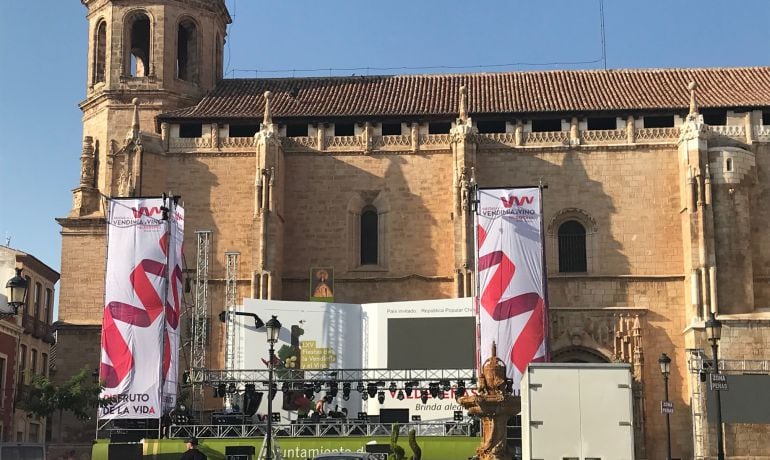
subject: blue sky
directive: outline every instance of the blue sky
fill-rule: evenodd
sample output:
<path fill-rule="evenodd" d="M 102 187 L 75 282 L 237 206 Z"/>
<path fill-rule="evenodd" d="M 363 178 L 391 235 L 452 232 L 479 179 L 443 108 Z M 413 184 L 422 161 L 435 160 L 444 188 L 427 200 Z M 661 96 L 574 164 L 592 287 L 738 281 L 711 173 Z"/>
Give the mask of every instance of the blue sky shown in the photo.
<path fill-rule="evenodd" d="M 598 69 L 603 67 L 599 0 L 392 0 L 376 2 L 353 0 L 329 0 L 322 2 L 306 0 L 226 0 L 234 21 L 230 27 L 225 62 L 229 77 L 289 76 L 497 71 L 541 69 Z M 4 136 L 0 146 L 0 244 L 10 235 L 11 246 L 31 253 L 59 270 L 61 238 L 54 218 L 65 216 L 71 207 L 71 189 L 77 186 L 82 133 L 81 112 L 76 105 L 84 98 L 86 85 L 87 26 L 85 11 L 79 0 L 0 0 L 0 124 Z M 604 0 L 607 68 L 770 66 L 770 0 L 715 1 L 653 0 L 639 1 Z M 325 70 L 318 72 L 271 72 L 276 69 L 357 69 L 353 70 Z M 409 68 L 384 71 L 374 68 Z"/>

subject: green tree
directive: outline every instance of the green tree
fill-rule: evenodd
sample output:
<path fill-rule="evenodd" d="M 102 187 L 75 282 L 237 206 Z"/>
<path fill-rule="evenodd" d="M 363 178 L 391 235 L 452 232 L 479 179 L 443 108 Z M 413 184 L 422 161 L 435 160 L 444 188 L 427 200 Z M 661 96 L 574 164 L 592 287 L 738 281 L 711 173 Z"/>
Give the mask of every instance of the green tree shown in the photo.
<path fill-rule="evenodd" d="M 63 412 L 70 412 L 79 420 L 85 421 L 91 418 L 95 413 L 98 407 L 108 405 L 113 402 L 111 398 L 100 398 L 100 394 L 103 388 L 99 383 L 95 382 L 89 370 L 85 368 L 69 379 L 58 385 L 43 375 L 34 375 L 30 383 L 21 396 L 19 406 L 29 414 L 43 418 L 49 417 L 57 412 L 59 416 L 59 425 L 60 429 Z"/>

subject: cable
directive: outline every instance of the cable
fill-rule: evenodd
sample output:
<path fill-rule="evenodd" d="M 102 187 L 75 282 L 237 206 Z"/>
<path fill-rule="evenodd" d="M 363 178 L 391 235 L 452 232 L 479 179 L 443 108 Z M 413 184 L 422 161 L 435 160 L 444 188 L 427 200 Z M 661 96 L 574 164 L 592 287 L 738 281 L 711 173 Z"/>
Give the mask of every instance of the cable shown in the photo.
<path fill-rule="evenodd" d="M 590 60 L 580 61 L 529 62 L 521 62 L 494 64 L 462 65 L 411 66 L 379 67 L 370 67 L 324 68 L 288 69 L 233 69 L 227 72 L 234 75 L 236 72 L 255 73 L 255 76 L 260 73 L 292 73 L 292 77 L 298 72 L 312 73 L 315 72 L 329 72 L 330 77 L 333 71 L 341 71 L 345 72 L 356 71 L 366 71 L 367 75 L 370 71 L 419 70 L 433 70 L 437 69 L 446 70 L 457 70 L 487 68 L 495 68 L 529 66 L 533 67 L 548 66 L 556 66 L 579 65 L 593 64 L 603 62 L 604 58 Z"/>
<path fill-rule="evenodd" d="M 607 70 L 606 51 L 605 25 L 603 0 L 599 0 L 600 17 L 601 29 L 601 35 L 602 57 L 603 65 L 605 70 Z"/>

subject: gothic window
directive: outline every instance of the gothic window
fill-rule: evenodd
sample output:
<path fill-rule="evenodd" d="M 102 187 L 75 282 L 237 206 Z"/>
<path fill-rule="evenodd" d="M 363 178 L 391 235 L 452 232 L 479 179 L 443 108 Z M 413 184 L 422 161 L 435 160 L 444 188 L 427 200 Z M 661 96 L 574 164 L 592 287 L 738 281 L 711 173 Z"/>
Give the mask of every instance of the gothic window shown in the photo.
<path fill-rule="evenodd" d="M 587 272 L 586 241 L 586 229 L 581 223 L 575 220 L 568 220 L 560 225 L 558 229 L 559 272 L 565 273 L 582 272 Z"/>
<path fill-rule="evenodd" d="M 378 239 L 379 228 L 378 221 L 379 219 L 376 208 L 369 206 L 364 208 L 361 214 L 360 233 L 360 265 L 376 265 L 378 262 Z"/>
<path fill-rule="evenodd" d="M 125 73 L 133 77 L 147 77 L 150 73 L 151 24 L 149 18 L 145 13 L 139 12 L 131 16 L 127 22 L 126 26 L 127 34 L 126 41 L 128 45 L 125 51 L 127 53 L 126 60 L 127 69 Z"/>
<path fill-rule="evenodd" d="M 185 19 L 178 25 L 177 42 L 177 78 L 194 83 L 197 79 L 198 62 L 197 61 L 197 28 L 194 22 L 189 19 Z"/>
<path fill-rule="evenodd" d="M 388 217 L 390 206 L 385 193 L 376 191 L 365 191 L 352 194 L 347 206 L 348 250 L 348 266 L 350 270 L 374 271 L 388 271 L 388 265 Z"/>
<path fill-rule="evenodd" d="M 107 25 L 105 21 L 100 21 L 96 28 L 94 39 L 94 53 L 93 76 L 93 83 L 96 84 L 105 81 L 106 64 L 106 43 L 107 33 L 106 31 Z"/>

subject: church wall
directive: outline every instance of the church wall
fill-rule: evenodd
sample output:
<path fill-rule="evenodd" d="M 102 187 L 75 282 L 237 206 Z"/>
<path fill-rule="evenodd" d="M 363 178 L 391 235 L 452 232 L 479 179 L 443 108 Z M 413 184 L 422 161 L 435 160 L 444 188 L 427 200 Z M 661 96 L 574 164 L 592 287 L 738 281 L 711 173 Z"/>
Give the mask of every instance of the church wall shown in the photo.
<path fill-rule="evenodd" d="M 399 298 L 430 298 L 423 296 L 451 295 L 451 280 L 453 276 L 453 216 L 452 157 L 447 152 L 418 155 L 377 154 L 373 155 L 286 155 L 285 251 L 285 277 L 289 278 L 286 298 L 307 299 L 309 268 L 320 266 L 332 266 L 335 270 L 336 300 L 341 302 L 378 301 Z M 358 266 L 358 250 L 355 243 L 356 231 L 351 222 L 348 209 L 351 202 L 357 200 L 387 208 L 387 212 L 380 216 L 385 222 L 385 250 L 378 268 Z M 392 279 L 414 275 L 427 281 L 402 283 Z M 379 281 L 361 284 L 360 279 L 372 279 Z"/>
<path fill-rule="evenodd" d="M 106 225 L 103 220 L 96 219 L 91 226 L 84 228 L 63 226 L 62 233 L 62 249 L 59 306 L 59 322 L 90 325 L 101 325 L 104 296 L 104 291 L 106 259 Z"/>
<path fill-rule="evenodd" d="M 676 151 L 672 149 L 640 148 L 619 150 L 572 150 L 552 152 L 481 152 L 478 156 L 478 181 L 481 186 L 537 185 L 540 178 L 549 186 L 544 192 L 544 208 L 546 229 L 562 210 L 575 208 L 585 211 L 596 223 L 596 235 L 588 235 L 588 239 L 594 239 L 595 252 L 588 256 L 594 259 L 589 268 L 589 274 L 635 275 L 676 275 L 682 273 L 682 248 L 678 203 L 678 175 Z M 558 273 L 556 231 L 554 227 L 547 243 L 549 274 Z"/>
<path fill-rule="evenodd" d="M 754 299 L 755 309 L 762 308 L 770 308 L 770 232 L 768 228 L 770 224 L 770 178 L 770 144 L 764 143 L 756 146 L 756 179 L 751 191 L 751 250 L 753 265 Z"/>
<path fill-rule="evenodd" d="M 225 278 L 225 251 L 240 251 L 239 264 L 239 278 L 249 279 L 247 272 L 253 264 L 250 251 L 252 238 L 251 227 L 254 209 L 254 179 L 255 161 L 253 156 L 246 155 L 232 156 L 182 154 L 169 156 L 167 189 L 180 196 L 185 208 L 186 223 L 185 230 L 185 255 L 188 261 L 196 260 L 196 230 L 210 230 L 214 233 L 210 253 L 212 257 L 209 267 L 210 278 Z"/>

